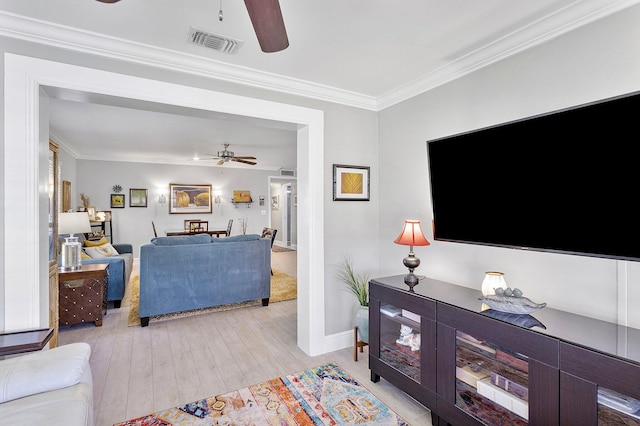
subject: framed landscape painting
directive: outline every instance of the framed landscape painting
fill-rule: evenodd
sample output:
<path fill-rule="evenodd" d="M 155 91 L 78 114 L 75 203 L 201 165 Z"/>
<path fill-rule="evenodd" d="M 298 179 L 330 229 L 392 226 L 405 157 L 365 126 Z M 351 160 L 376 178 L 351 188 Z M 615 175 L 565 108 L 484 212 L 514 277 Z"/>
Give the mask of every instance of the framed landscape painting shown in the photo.
<path fill-rule="evenodd" d="M 212 202 L 211 198 L 212 188 L 212 184 L 169 184 L 169 214 L 212 213 Z"/>
<path fill-rule="evenodd" d="M 333 164 L 333 201 L 370 201 L 370 167 L 362 166 L 339 165 Z"/>
<path fill-rule="evenodd" d="M 132 207 L 147 207 L 147 200 L 148 190 L 146 189 L 132 188 L 130 189 L 129 206 Z"/>

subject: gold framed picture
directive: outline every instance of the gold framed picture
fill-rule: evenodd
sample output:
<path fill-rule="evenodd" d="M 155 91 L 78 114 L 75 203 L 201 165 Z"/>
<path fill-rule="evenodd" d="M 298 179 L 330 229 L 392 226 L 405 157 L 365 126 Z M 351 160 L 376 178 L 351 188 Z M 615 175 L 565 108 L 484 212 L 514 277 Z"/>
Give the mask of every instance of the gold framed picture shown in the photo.
<path fill-rule="evenodd" d="M 211 198 L 212 188 L 212 184 L 172 184 L 169 185 L 169 214 L 212 213 L 212 202 Z"/>
<path fill-rule="evenodd" d="M 333 201 L 370 201 L 370 167 L 366 166 L 359 166 L 343 165 L 333 164 Z"/>
<path fill-rule="evenodd" d="M 111 208 L 124 208 L 125 206 L 125 195 L 123 194 L 111 194 L 111 202 L 110 204 Z"/>

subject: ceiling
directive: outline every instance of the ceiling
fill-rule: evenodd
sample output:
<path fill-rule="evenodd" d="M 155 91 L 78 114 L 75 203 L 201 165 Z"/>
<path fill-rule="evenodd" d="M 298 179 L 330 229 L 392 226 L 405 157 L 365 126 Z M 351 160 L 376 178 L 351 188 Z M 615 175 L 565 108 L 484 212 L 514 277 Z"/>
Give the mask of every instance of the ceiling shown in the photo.
<path fill-rule="evenodd" d="M 291 46 L 281 52 L 263 53 L 260 49 L 243 2 L 238 0 L 125 0 L 112 4 L 90 0 L 0 0 L 0 35 L 12 37 L 191 73 L 373 110 L 379 110 L 583 25 L 635 4 L 640 0 L 540 0 L 527 2 L 508 0 L 398 0 L 394 2 L 374 0 L 279 0 Z M 295 129 L 276 123 L 152 104 L 52 90 L 50 124 L 53 135 L 78 158 L 194 164 L 189 158 L 194 155 L 215 154 L 226 142 L 237 155 L 255 155 L 259 166 L 228 164 L 220 167 L 295 168 Z M 188 34 L 190 27 L 242 41 L 238 53 L 229 54 L 189 43 Z M 217 19 L 222 8 L 224 20 Z"/>

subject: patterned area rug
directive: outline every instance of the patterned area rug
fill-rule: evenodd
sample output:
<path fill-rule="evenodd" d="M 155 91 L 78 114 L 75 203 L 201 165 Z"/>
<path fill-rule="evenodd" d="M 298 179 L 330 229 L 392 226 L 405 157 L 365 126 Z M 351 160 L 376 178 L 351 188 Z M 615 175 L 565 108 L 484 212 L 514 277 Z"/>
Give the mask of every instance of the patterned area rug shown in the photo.
<path fill-rule="evenodd" d="M 335 363 L 329 363 L 324 365 L 260 383 L 237 390 L 116 424 L 113 426 L 211 425 L 300 426 L 323 425 L 350 425 L 409 426 L 406 422 L 355 380 Z"/>
<path fill-rule="evenodd" d="M 295 299 L 297 296 L 297 279 L 273 268 L 273 274 L 271 277 L 271 292 L 270 303 L 274 303 L 282 301 Z M 261 305 L 261 300 L 256 300 L 242 303 L 238 303 L 177 313 L 161 315 L 151 317 L 150 321 L 155 322 L 183 317 L 203 314 L 234 309 L 244 307 Z M 130 281 L 130 307 L 128 321 L 128 326 L 140 326 L 139 311 L 139 276 L 135 274 Z"/>

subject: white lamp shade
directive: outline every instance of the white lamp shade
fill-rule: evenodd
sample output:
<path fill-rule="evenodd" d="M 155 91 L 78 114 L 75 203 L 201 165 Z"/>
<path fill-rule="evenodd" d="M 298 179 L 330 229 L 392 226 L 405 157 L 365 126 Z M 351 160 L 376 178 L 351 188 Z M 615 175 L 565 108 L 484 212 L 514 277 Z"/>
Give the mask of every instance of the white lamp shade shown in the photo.
<path fill-rule="evenodd" d="M 485 277 L 482 284 L 482 292 L 483 296 L 495 295 L 495 288 L 501 288 L 506 289 L 507 287 L 506 282 L 504 278 L 504 273 L 495 271 L 489 271 L 485 273 Z"/>
<path fill-rule="evenodd" d="M 76 233 L 87 233 L 91 232 L 91 228 L 88 213 L 86 212 L 75 212 L 71 213 L 60 213 L 58 220 L 58 235 L 67 234 L 72 235 Z"/>

